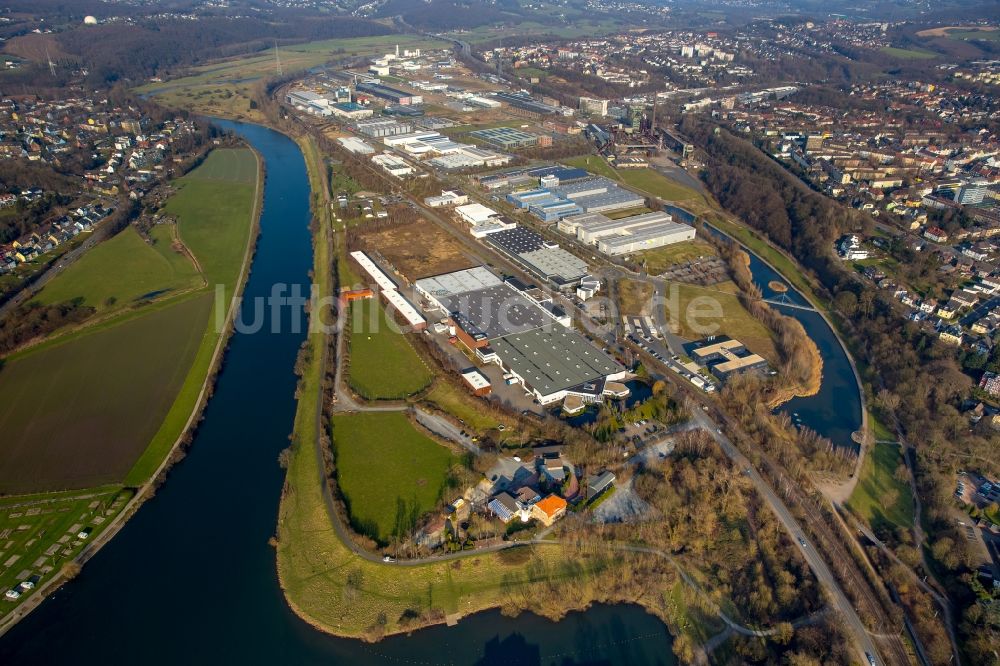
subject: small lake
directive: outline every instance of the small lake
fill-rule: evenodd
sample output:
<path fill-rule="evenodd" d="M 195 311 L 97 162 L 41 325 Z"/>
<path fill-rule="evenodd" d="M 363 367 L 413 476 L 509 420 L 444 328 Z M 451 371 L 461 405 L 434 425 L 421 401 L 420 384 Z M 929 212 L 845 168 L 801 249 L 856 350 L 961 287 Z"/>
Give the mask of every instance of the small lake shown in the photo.
<path fill-rule="evenodd" d="M 281 330 L 234 334 L 213 395 L 187 457 L 172 470 L 164 486 L 84 568 L 79 577 L 61 589 L 0 639 L 0 664 L 318 664 L 371 665 L 412 664 L 581 666 L 585 664 L 674 664 L 671 638 L 664 624 L 635 605 L 597 606 L 555 623 L 527 613 L 511 620 L 495 610 L 467 617 L 454 627 L 439 626 L 372 644 L 329 636 L 313 630 L 290 611 L 277 582 L 274 550 L 267 542 L 274 534 L 284 474 L 277 462 L 279 452 L 287 446 L 296 406 L 294 364 L 305 326 L 295 329 L 287 323 Z M 220 121 L 218 125 L 243 135 L 263 156 L 267 175 L 260 238 L 244 300 L 245 322 L 253 321 L 253 298 L 269 296 L 273 284 L 300 285 L 307 294 L 312 260 L 308 180 L 302 155 L 293 140 L 260 126 Z"/>
<path fill-rule="evenodd" d="M 631 379 L 623 383 L 629 388 L 630 393 L 624 400 L 624 408 L 629 409 L 649 398 L 652 394 L 651 385 L 639 379 Z M 573 427 L 580 427 L 597 421 L 599 410 L 597 405 L 590 405 L 584 411 L 571 416 L 563 414 L 561 407 L 554 409 L 551 413 Z"/>

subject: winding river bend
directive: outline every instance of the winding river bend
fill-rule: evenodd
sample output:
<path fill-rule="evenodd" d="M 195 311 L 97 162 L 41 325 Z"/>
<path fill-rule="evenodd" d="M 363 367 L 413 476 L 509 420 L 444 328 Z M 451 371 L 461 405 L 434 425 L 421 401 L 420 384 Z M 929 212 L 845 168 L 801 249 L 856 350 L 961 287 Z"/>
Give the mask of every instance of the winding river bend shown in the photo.
<path fill-rule="evenodd" d="M 823 374 L 819 391 L 813 396 L 795 398 L 781 405 L 780 410 L 789 414 L 796 424 L 806 426 L 832 441 L 836 446 L 858 448 L 850 436 L 862 427 L 862 400 L 850 359 L 830 325 L 788 281 L 745 246 L 741 244 L 742 249 L 750 256 L 750 270 L 755 283 L 771 306 L 782 313 L 799 321 L 807 334 L 815 343 L 823 360 Z M 783 293 L 776 293 L 770 285 L 773 281 L 782 284 L 788 289 Z M 712 233 L 731 240 L 729 236 L 711 226 Z"/>
<path fill-rule="evenodd" d="M 223 369 L 187 458 L 174 468 L 166 484 L 86 566 L 78 578 L 62 588 L 0 640 L 0 664 L 238 663 L 267 664 L 540 664 L 674 664 L 667 627 L 637 606 L 598 606 L 555 623 L 527 614 L 511 620 L 491 611 L 466 618 L 456 627 L 437 627 L 370 645 L 320 634 L 291 614 L 277 583 L 274 549 L 267 542 L 274 533 L 283 475 L 276 458 L 287 443 L 295 410 L 293 365 L 305 327 L 293 328 L 286 312 L 281 330 L 234 334 Z M 258 125 L 218 122 L 245 137 L 265 159 L 267 177 L 257 252 L 244 296 L 244 322 L 253 322 L 253 300 L 269 296 L 273 284 L 300 285 L 307 294 L 311 259 L 309 187 L 303 158 L 293 140 Z"/>

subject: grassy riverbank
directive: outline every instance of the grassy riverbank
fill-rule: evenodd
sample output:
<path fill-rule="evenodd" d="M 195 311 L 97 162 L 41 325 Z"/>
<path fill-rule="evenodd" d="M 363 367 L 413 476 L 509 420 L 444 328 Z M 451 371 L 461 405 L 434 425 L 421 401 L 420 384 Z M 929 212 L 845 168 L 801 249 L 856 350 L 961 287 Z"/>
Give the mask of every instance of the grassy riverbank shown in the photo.
<path fill-rule="evenodd" d="M 585 586 L 594 572 L 605 568 L 612 559 L 594 558 L 584 564 L 557 544 L 522 547 L 502 552 L 472 553 L 454 559 L 403 566 L 381 562 L 377 556 L 361 557 L 336 533 L 324 493 L 324 471 L 319 445 L 324 355 L 329 340 L 321 330 L 309 333 L 299 392 L 299 399 L 277 529 L 277 567 L 281 585 L 291 609 L 316 628 L 335 635 L 374 639 L 478 611 L 501 606 L 524 608 L 531 606 L 533 585 L 556 585 L 563 581 Z M 325 191 L 319 171 L 323 161 L 313 141 L 300 139 L 314 193 L 314 211 L 320 211 L 314 239 L 314 275 L 320 295 L 332 294 L 330 222 L 325 197 L 316 193 Z M 595 599 L 592 593 L 559 603 L 563 609 L 582 606 Z"/>
<path fill-rule="evenodd" d="M 151 247 L 143 243 L 132 228 L 97 261 L 91 258 L 77 272 L 78 281 L 64 279 L 68 272 L 47 285 L 107 306 L 107 313 L 93 325 L 72 330 L 11 357 L 0 376 L 0 395 L 13 392 L 9 399 L 0 398 L 0 424 L 9 436 L 0 450 L 0 478 L 9 492 L 36 492 L 9 498 L 28 519 L 22 522 L 37 535 L 7 551 L 7 561 L 16 556 L 28 575 L 41 576 L 35 588 L 11 607 L 0 623 L 3 630 L 17 619 L 14 612 L 34 607 L 115 534 L 146 496 L 145 491 L 165 466 L 206 402 L 214 372 L 220 362 L 228 326 L 215 325 L 232 315 L 233 295 L 241 289 L 248 273 L 262 192 L 263 167 L 251 149 L 223 150 L 211 154 L 203 165 L 177 182 L 180 191 L 167 205 L 190 200 L 186 208 L 176 210 L 178 225 L 159 225 L 150 232 Z M 117 310 L 108 298 L 156 288 L 178 288 L 176 293 Z M 208 277 L 227 285 L 226 300 L 213 306 L 213 290 Z M 198 243 L 199 236 L 223 238 L 230 246 L 219 250 L 210 242 Z M 132 251 L 155 263 L 155 269 L 133 260 Z M 73 537 L 77 523 L 87 529 L 86 538 Z M 201 181 L 216 181 L 216 188 L 199 187 Z M 67 488 L 84 488 L 74 492 L 43 492 Z M 18 402 L 29 399 L 30 409 Z"/>

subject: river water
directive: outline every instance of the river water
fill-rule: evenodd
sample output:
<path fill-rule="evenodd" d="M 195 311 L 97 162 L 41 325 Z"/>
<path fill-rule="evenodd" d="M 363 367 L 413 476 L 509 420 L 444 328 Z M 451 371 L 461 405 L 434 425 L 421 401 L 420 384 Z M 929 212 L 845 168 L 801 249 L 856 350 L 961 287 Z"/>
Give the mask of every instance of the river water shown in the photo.
<path fill-rule="evenodd" d="M 274 533 L 283 474 L 277 463 L 278 453 L 287 446 L 295 409 L 293 365 L 304 334 L 295 332 L 287 314 L 281 330 L 234 334 L 212 399 L 186 459 L 174 468 L 164 486 L 84 568 L 79 577 L 62 588 L 0 640 L 0 664 L 179 664 L 183 663 L 322 664 L 502 664 L 506 666 L 541 664 L 674 664 L 667 627 L 637 606 L 599 606 L 554 623 L 527 613 L 511 620 L 494 611 L 467 617 L 455 627 L 435 627 L 371 645 L 317 633 L 290 612 L 277 583 L 274 549 L 267 542 Z M 295 143 L 283 135 L 255 125 L 218 122 L 244 136 L 263 156 L 267 173 L 258 249 L 245 293 L 245 322 L 253 321 L 252 299 L 269 295 L 273 284 L 301 285 L 306 294 L 312 262 L 308 181 L 303 158 Z"/>
<path fill-rule="evenodd" d="M 782 300 L 786 304 L 770 303 L 778 311 L 799 321 L 810 338 L 814 341 L 823 360 L 822 382 L 818 393 L 812 396 L 795 398 L 783 404 L 779 409 L 790 415 L 794 423 L 808 427 L 831 440 L 837 446 L 858 449 L 851 437 L 852 433 L 860 429 L 862 424 L 862 402 L 855 376 L 848 356 L 827 321 L 811 307 L 803 295 L 792 287 L 782 276 L 747 248 L 741 245 L 750 258 L 750 269 L 755 283 L 761 290 L 764 298 Z M 769 286 L 772 281 L 782 283 L 788 289 L 782 294 L 777 293 Z M 715 233 L 728 239 L 724 233 L 709 228 Z"/>

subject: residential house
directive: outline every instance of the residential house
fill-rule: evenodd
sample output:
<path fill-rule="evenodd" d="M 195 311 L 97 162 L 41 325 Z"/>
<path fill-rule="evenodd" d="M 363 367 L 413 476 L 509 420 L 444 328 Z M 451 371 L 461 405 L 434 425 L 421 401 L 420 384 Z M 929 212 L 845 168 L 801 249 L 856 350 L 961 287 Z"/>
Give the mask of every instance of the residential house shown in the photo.
<path fill-rule="evenodd" d="M 939 243 L 947 242 L 948 238 L 948 233 L 936 226 L 925 228 L 923 235 L 930 240 Z"/>
<path fill-rule="evenodd" d="M 613 485 L 616 479 L 615 475 L 609 471 L 605 471 L 600 474 L 590 478 L 587 483 L 587 498 L 591 499 L 599 495 Z"/>
<path fill-rule="evenodd" d="M 546 526 L 550 526 L 557 520 L 565 515 L 567 508 L 567 501 L 555 494 L 551 494 L 531 506 L 530 515 Z"/>

